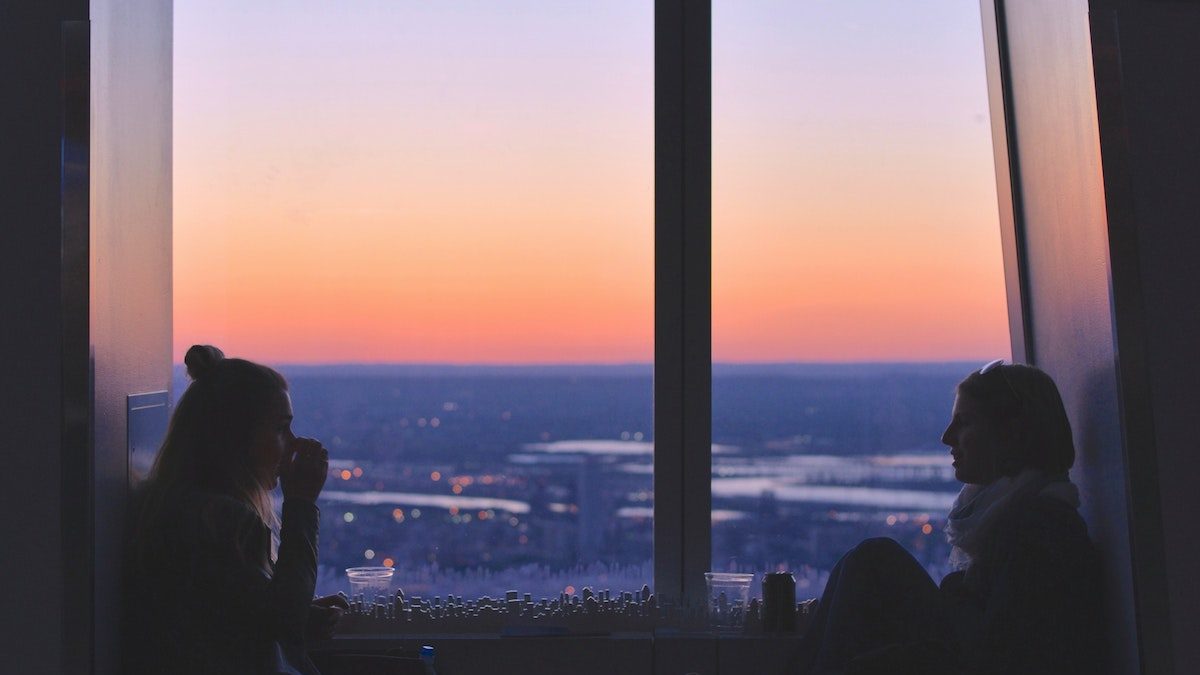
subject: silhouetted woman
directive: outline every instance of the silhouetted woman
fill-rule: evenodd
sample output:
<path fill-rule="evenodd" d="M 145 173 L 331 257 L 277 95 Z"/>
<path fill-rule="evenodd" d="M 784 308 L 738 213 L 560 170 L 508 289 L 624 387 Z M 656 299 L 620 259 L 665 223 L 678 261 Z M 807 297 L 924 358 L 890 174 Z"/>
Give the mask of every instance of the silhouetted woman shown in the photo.
<path fill-rule="evenodd" d="M 285 378 L 270 368 L 240 359 L 227 359 L 213 346 L 193 346 L 184 358 L 192 383 L 181 397 L 152 470 L 135 499 L 127 594 L 126 659 L 130 673 L 317 673 L 302 648 L 306 637 L 329 636 L 342 609 L 338 599 L 313 600 L 317 559 L 318 508 L 314 505 L 328 475 L 328 453 L 317 440 L 295 437 L 291 432 L 292 411 Z M 276 515 L 270 491 L 279 483 L 284 497 L 280 518 Z"/>
<path fill-rule="evenodd" d="M 870 539 L 848 552 L 831 573 L 801 654 L 807 673 L 1097 673 L 1098 581 L 1093 547 L 1078 511 L 1078 492 L 1067 476 L 1075 455 L 1070 427 L 1058 389 L 1050 377 L 1034 367 L 993 362 L 959 383 L 951 420 L 941 439 L 950 447 L 956 478 L 965 484 L 951 509 L 945 530 L 952 546 L 951 563 L 955 569 L 937 586 L 916 561 L 892 539 Z"/>

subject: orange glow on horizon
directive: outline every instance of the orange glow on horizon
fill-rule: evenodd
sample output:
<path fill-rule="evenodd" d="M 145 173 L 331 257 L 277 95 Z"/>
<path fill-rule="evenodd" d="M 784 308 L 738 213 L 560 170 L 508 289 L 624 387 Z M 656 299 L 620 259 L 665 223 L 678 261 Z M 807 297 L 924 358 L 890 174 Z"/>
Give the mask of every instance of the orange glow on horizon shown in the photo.
<path fill-rule="evenodd" d="M 482 3 L 468 12 L 408 2 L 363 9 L 302 2 L 283 15 L 230 0 L 176 3 L 174 184 L 174 352 L 177 363 L 192 343 L 216 344 L 228 354 L 276 364 L 385 363 L 504 364 L 651 363 L 654 356 L 654 177 L 653 3 L 602 2 L 587 9 Z M 970 3 L 915 9 L 879 2 L 858 11 L 838 3 L 746 3 L 714 2 L 712 177 L 714 362 L 796 362 L 985 360 L 1010 354 L 978 14 Z M 894 42 L 920 29 L 930 31 L 917 51 Z"/>

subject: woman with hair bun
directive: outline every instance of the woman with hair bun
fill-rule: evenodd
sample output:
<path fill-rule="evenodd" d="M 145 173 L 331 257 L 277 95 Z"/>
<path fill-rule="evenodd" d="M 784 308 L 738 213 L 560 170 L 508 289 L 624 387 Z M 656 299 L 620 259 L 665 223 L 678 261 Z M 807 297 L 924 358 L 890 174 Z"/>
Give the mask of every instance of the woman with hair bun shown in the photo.
<path fill-rule="evenodd" d="M 996 361 L 967 376 L 957 387 L 951 419 L 941 439 L 950 449 L 955 477 L 964 484 L 948 515 L 945 531 L 952 548 L 950 563 L 954 569 L 938 586 L 898 542 L 888 538 L 868 539 L 847 553 L 832 571 L 800 654 L 801 673 L 985 673 L 1066 675 L 1102 672 L 1098 656 L 1100 603 L 1097 560 L 1079 508 L 1078 491 L 1067 475 L 1075 456 L 1070 426 L 1059 391 L 1050 376 L 1035 367 Z"/>
<path fill-rule="evenodd" d="M 305 638 L 329 637 L 346 603 L 338 596 L 313 600 L 317 559 L 318 510 L 315 503 L 328 475 L 328 453 L 318 440 L 296 437 L 291 431 L 292 409 L 286 381 L 276 370 L 245 360 L 227 357 L 216 347 L 197 345 L 189 349 L 184 360 L 192 382 L 180 398 L 155 462 L 135 501 L 128 571 L 126 663 L 128 673 L 317 673 L 304 651 Z M 277 515 L 270 492 L 278 485 L 284 494 L 281 516 Z"/>

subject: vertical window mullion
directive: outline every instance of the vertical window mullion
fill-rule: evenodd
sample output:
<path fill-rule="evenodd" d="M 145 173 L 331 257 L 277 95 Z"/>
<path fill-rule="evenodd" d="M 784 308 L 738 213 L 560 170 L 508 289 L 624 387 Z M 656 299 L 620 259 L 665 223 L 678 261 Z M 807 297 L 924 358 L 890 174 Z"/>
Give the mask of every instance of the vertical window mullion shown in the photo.
<path fill-rule="evenodd" d="M 709 568 L 711 553 L 711 43 L 711 3 L 682 0 L 656 0 L 655 15 L 655 351 L 654 566 L 656 591 L 663 600 L 701 605 L 705 594 L 703 573 Z"/>

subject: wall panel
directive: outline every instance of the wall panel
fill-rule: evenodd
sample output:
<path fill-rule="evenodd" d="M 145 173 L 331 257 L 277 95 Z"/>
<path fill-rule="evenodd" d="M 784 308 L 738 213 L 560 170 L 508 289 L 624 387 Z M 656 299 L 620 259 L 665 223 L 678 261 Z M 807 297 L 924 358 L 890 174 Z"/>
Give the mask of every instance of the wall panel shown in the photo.
<path fill-rule="evenodd" d="M 95 673 L 118 672 L 119 614 L 122 601 L 120 582 L 121 546 L 128 480 L 127 395 L 168 389 L 171 371 L 171 151 L 172 3 L 168 0 L 94 0 L 91 4 L 92 36 L 92 111 L 90 277 L 90 331 L 94 378 L 94 473 Z"/>
<path fill-rule="evenodd" d="M 1019 169 L 1013 191 L 1019 195 L 1016 218 L 1023 241 L 1028 344 L 1035 363 L 1053 376 L 1061 388 L 1076 437 L 1077 459 L 1072 478 L 1080 485 L 1086 519 L 1103 556 L 1109 635 L 1115 673 L 1137 673 L 1136 626 L 1131 612 L 1134 596 L 1131 562 L 1121 401 L 1110 289 L 1109 241 L 1086 0 L 1047 3 L 1041 0 L 1010 0 L 983 4 L 984 12 L 998 6 L 1005 53 L 1010 158 Z"/>

